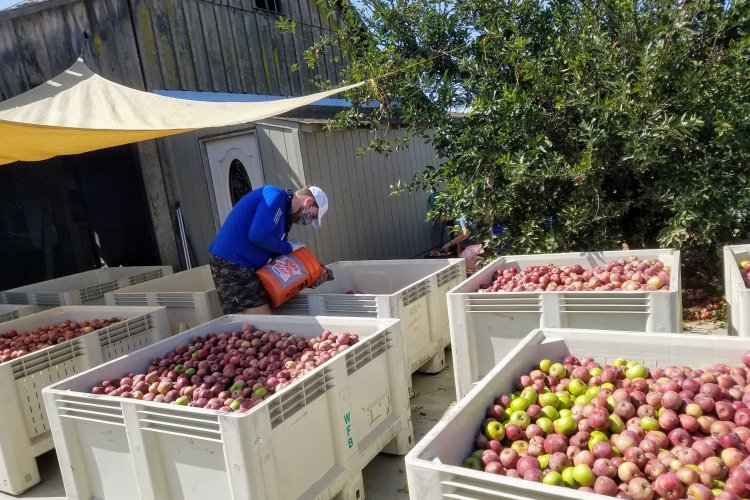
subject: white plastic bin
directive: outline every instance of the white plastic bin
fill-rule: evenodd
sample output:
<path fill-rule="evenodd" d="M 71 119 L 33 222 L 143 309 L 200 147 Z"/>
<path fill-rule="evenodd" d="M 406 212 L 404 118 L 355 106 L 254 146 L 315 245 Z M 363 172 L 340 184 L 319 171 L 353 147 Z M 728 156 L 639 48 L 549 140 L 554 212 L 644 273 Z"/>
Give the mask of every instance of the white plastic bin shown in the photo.
<path fill-rule="evenodd" d="M 730 335 L 745 337 L 750 337 L 750 290 L 745 285 L 740 272 L 739 263 L 745 260 L 750 260 L 750 244 L 724 246 L 724 276 L 725 294 L 728 307 L 728 331 Z"/>
<path fill-rule="evenodd" d="M 14 305 L 0 304 L 0 323 L 12 320 L 35 313 L 39 308 L 34 305 Z"/>
<path fill-rule="evenodd" d="M 418 370 L 429 373 L 440 372 L 445 366 L 444 348 L 450 343 L 445 295 L 447 291 L 466 277 L 465 259 L 425 259 L 421 260 L 388 260 L 342 261 L 325 266 L 333 271 L 335 279 L 315 289 L 307 289 L 277 309 L 279 314 L 290 314 L 392 318 L 401 319 L 406 344 L 407 366 L 410 374 Z M 361 292 L 348 295 L 348 291 Z"/>
<path fill-rule="evenodd" d="M 0 333 L 14 329 L 20 332 L 69 320 L 79 321 L 117 317 L 125 320 L 82 336 L 26 355 L 0 365 L 0 423 L 0 491 L 19 494 L 39 482 L 40 477 L 35 458 L 53 448 L 53 441 L 41 393 L 42 388 L 108 361 L 166 338 L 169 334 L 165 308 L 159 307 L 63 306 L 0 324 Z"/>
<path fill-rule="evenodd" d="M 681 331 L 681 296 L 679 251 L 668 249 L 592 252 L 507 256 L 497 259 L 448 293 L 448 303 L 457 398 L 461 398 L 529 332 L 537 328 L 588 328 L 592 329 L 642 331 L 658 333 Z M 552 264 L 559 266 L 582 265 L 586 270 L 628 256 L 643 258 L 657 258 L 672 269 L 668 291 L 554 292 L 477 292 L 481 285 L 491 284 L 496 271 L 512 267 L 521 269 L 534 265 Z"/>
<path fill-rule="evenodd" d="M 460 401 L 418 442 L 405 459 L 410 498 L 414 500 L 465 499 L 516 499 L 553 500 L 563 498 L 598 500 L 601 496 L 561 487 L 556 487 L 463 468 L 459 465 L 473 450 L 473 442 L 489 407 L 498 395 L 515 391 L 515 382 L 523 373 L 529 373 L 541 359 L 561 360 L 570 354 L 580 357 L 590 356 L 600 363 L 610 363 L 618 357 L 640 361 L 649 367 L 675 365 L 699 368 L 720 363 L 741 364 L 740 354 L 750 348 L 750 339 L 724 338 L 719 343 L 715 337 L 696 335 L 666 335 L 630 332 L 615 332 L 598 330 L 538 329 L 529 334 Z"/>
<path fill-rule="evenodd" d="M 171 274 L 173 269 L 169 266 L 139 266 L 135 267 L 122 267 L 100 268 L 29 285 L 0 292 L 0 303 L 11 304 L 34 304 L 42 308 L 79 305 L 105 305 L 104 294 L 111 291 Z"/>
<path fill-rule="evenodd" d="M 44 389 L 67 497 L 73 499 L 105 498 L 109 500 L 154 499 L 207 499 L 266 500 L 335 498 L 360 500 L 364 495 L 361 470 L 379 451 L 405 454 L 412 445 L 413 438 L 399 321 L 388 319 L 228 315 L 192 329 L 157 344 Z M 285 331 L 311 338 L 328 329 L 334 333 L 353 332 L 360 334 L 360 341 L 342 354 L 324 364 L 244 414 L 88 394 L 94 384 L 132 372 L 144 372 L 154 356 L 161 356 L 196 336 L 240 330 L 247 322 L 258 328 Z"/>
<path fill-rule="evenodd" d="M 209 266 L 206 265 L 140 284 L 120 289 L 105 295 L 107 305 L 128 306 L 141 305 L 166 306 L 171 332 L 176 333 L 186 328 L 191 328 L 221 316 L 222 312 Z"/>

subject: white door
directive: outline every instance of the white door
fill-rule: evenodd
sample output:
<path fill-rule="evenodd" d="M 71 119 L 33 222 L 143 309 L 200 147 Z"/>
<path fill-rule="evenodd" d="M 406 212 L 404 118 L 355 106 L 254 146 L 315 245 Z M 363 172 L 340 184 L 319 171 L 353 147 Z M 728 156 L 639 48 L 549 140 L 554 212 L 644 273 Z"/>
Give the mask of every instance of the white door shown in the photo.
<path fill-rule="evenodd" d="M 205 142 L 206 152 L 208 159 L 215 200 L 220 224 L 222 224 L 233 207 L 245 194 L 265 184 L 259 154 L 256 132 L 248 132 Z"/>

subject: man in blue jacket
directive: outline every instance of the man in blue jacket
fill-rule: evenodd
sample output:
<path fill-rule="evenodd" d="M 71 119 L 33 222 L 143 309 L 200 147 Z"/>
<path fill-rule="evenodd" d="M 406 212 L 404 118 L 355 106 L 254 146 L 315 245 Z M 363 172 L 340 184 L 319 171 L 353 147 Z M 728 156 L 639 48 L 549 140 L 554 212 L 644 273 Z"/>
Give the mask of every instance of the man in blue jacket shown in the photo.
<path fill-rule="evenodd" d="M 290 253 L 304 246 L 301 242 L 286 239 L 293 223 L 304 225 L 310 224 L 320 230 L 320 223 L 328 208 L 328 198 L 322 190 L 315 186 L 309 186 L 296 191 L 284 190 L 274 186 L 264 186 L 245 195 L 233 208 L 210 246 L 210 267 L 220 303 L 224 314 L 270 314 L 269 296 L 255 272 L 273 258 Z M 327 279 L 328 275 L 324 273 L 316 287 Z"/>

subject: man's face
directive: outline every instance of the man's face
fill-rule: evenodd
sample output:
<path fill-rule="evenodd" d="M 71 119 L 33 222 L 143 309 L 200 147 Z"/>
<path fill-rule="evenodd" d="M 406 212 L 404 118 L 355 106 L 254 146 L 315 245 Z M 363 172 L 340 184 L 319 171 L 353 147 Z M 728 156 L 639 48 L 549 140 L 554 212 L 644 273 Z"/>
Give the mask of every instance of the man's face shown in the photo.
<path fill-rule="evenodd" d="M 297 223 L 302 217 L 304 213 L 308 213 L 312 215 L 313 220 L 317 219 L 318 215 L 318 208 L 315 204 L 314 197 L 304 197 L 304 206 L 292 215 L 292 222 Z"/>

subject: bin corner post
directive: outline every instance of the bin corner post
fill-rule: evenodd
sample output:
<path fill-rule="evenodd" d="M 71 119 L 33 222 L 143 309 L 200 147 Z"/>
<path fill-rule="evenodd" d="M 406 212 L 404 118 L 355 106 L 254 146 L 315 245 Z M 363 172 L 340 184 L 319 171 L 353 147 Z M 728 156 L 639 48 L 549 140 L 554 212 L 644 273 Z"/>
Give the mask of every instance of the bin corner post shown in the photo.
<path fill-rule="evenodd" d="M 280 494 L 278 489 L 279 477 L 274 459 L 273 450 L 271 417 L 268 405 L 263 405 L 253 410 L 250 414 L 221 415 L 219 419 L 220 427 L 225 449 L 225 457 L 227 470 L 231 477 L 232 500 L 261 500 L 279 498 Z"/>
<path fill-rule="evenodd" d="M 18 494 L 40 482 L 40 476 L 35 457 L 33 455 L 23 412 L 22 402 L 19 398 L 12 369 L 13 363 L 9 362 L 0 366 L 0 393 L 2 397 L 0 401 L 2 420 L 0 427 L 0 490 L 12 494 Z"/>
<path fill-rule="evenodd" d="M 103 335 L 109 337 L 109 333 L 108 328 L 92 332 L 88 335 L 84 335 L 76 339 L 75 342 L 79 342 L 83 350 L 86 365 L 86 369 L 93 368 L 102 364 L 105 362 L 104 355 L 104 349 L 101 344 Z"/>
<path fill-rule="evenodd" d="M 568 326 L 564 324 L 561 312 L 561 301 L 565 300 L 565 294 L 559 293 L 538 293 L 541 312 L 540 323 L 539 328 L 562 328 Z"/>
<path fill-rule="evenodd" d="M 166 477 L 157 451 L 159 446 L 152 442 L 158 438 L 153 433 L 145 432 L 141 427 L 138 414 L 138 405 L 125 400 L 120 402 L 127 438 L 135 475 L 138 479 L 137 484 L 141 499 L 151 499 L 156 500 L 164 498 L 170 498 L 170 493 L 164 480 L 159 479 Z M 145 444 L 150 439 L 151 443 Z"/>
<path fill-rule="evenodd" d="M 157 310 L 150 312 L 147 316 L 151 326 L 149 331 L 150 343 L 156 343 L 169 337 L 171 333 L 170 330 L 169 320 L 166 307 L 160 306 Z"/>
<path fill-rule="evenodd" d="M 468 312 L 467 298 L 469 294 L 459 293 L 449 293 L 447 297 L 453 364 L 454 375 L 456 390 L 456 402 L 471 390 L 472 382 L 475 375 L 471 372 L 473 366 L 476 371 L 477 362 L 471 358 L 475 355 L 472 348 L 472 340 L 468 334 L 470 314 L 477 314 Z M 460 359 L 464 359 L 464 362 L 456 362 Z"/>
<path fill-rule="evenodd" d="M 346 382 L 348 375 L 347 363 L 343 362 L 345 358 L 339 357 L 340 362 L 331 364 L 325 372 L 326 381 L 332 380 L 333 387 L 326 392 L 326 400 L 331 418 L 330 426 L 333 439 L 334 455 L 336 463 L 345 473 L 345 477 L 354 477 L 357 473 L 361 474 L 362 465 L 358 455 L 359 443 L 357 442 L 353 428 L 352 407 L 348 384 Z"/>
<path fill-rule="evenodd" d="M 389 376 L 393 399 L 393 412 L 402 424 L 398 434 L 384 447 L 383 452 L 389 454 L 404 455 L 414 446 L 414 435 L 411 415 L 410 396 L 412 390 L 411 385 L 411 374 L 406 371 L 403 349 L 393 349 L 393 355 L 388 355 Z M 402 327 L 403 322 L 399 321 L 387 329 L 387 335 L 392 338 L 391 342 L 395 346 L 404 346 Z"/>

